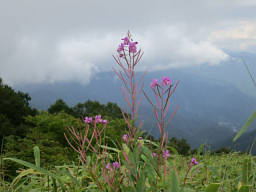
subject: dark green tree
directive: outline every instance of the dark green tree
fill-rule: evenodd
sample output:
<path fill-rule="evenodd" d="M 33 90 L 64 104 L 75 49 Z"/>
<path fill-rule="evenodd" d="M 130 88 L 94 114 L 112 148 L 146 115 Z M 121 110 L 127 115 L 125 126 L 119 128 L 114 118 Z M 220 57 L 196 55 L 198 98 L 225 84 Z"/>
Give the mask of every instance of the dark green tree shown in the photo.
<path fill-rule="evenodd" d="M 104 106 L 104 110 L 106 114 L 106 115 L 116 118 L 121 119 L 123 118 L 120 107 L 115 103 L 109 102 Z"/>
<path fill-rule="evenodd" d="M 122 115 L 120 107 L 117 104 L 109 102 L 105 105 L 106 104 L 101 104 L 97 101 L 94 101 L 88 100 L 84 103 L 79 103 L 72 108 L 73 114 L 76 118 L 77 117 L 94 116 L 100 114 L 103 116 L 108 117 L 112 119 L 118 119 L 122 118 Z"/>
<path fill-rule="evenodd" d="M 220 154 L 227 154 L 235 151 L 228 147 L 222 147 L 218 149 L 213 153 Z"/>
<path fill-rule="evenodd" d="M 58 99 L 57 101 L 48 108 L 48 112 L 52 114 L 58 113 L 62 111 L 63 111 L 68 114 L 72 114 L 72 109 L 70 108 L 69 107 L 62 99 Z"/>
<path fill-rule="evenodd" d="M 179 154 L 184 155 L 188 155 L 190 152 L 190 146 L 185 139 L 178 139 L 175 137 L 174 137 L 170 139 L 168 145 L 169 145 L 173 147 L 177 150 Z"/>
<path fill-rule="evenodd" d="M 10 87 L 8 85 L 4 85 L 1 79 L 0 82 L 0 114 L 4 114 L 11 122 L 12 124 L 17 125 L 24 123 L 24 118 L 22 117 L 33 114 L 36 112 L 34 110 L 30 108 L 29 103 L 31 99 L 29 95 L 20 91 L 16 92 Z"/>
<path fill-rule="evenodd" d="M 29 106 L 29 102 L 31 99 L 29 95 L 20 91 L 17 92 L 9 86 L 4 84 L 1 78 L 0 79 L 0 142 L 4 136 L 13 135 L 17 135 L 24 136 L 27 129 L 27 127 L 25 123 L 24 117 L 30 115 L 34 115 L 38 112 L 37 111 Z"/>
<path fill-rule="evenodd" d="M 4 157 L 11 157 L 21 159 L 29 162 L 34 164 L 34 160 L 33 147 L 36 146 L 40 147 L 41 165 L 42 167 L 47 168 L 51 167 L 55 165 L 60 165 L 71 162 L 71 160 L 76 160 L 77 155 L 72 151 L 71 151 L 69 147 L 64 147 L 57 141 L 53 139 L 46 133 L 41 133 L 35 138 L 35 129 L 22 138 L 18 136 L 11 135 L 5 138 L 5 152 Z M 15 176 L 18 169 L 23 168 L 22 166 L 18 164 L 11 161 L 5 161 L 3 169 L 5 170 L 5 176 L 7 176 L 7 179 Z"/>
<path fill-rule="evenodd" d="M 26 122 L 30 124 L 32 127 L 31 129 L 33 130 L 35 139 L 39 138 L 41 133 L 49 135 L 48 136 L 48 138 L 59 142 L 63 146 L 67 146 L 67 143 L 64 137 L 65 128 L 70 127 L 72 126 L 76 128 L 81 128 L 79 127 L 84 126 L 84 124 L 81 120 L 74 117 L 68 114 L 67 114 L 63 111 L 59 112 L 61 113 L 51 114 L 47 112 L 42 112 L 38 115 L 34 116 L 30 116 L 26 117 Z"/>

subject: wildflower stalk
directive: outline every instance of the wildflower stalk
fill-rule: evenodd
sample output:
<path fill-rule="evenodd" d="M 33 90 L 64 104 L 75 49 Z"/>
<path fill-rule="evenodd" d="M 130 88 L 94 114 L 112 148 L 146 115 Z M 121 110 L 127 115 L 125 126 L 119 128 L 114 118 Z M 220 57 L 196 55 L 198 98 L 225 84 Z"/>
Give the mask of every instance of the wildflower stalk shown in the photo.
<path fill-rule="evenodd" d="M 81 158 L 81 160 L 87 168 L 88 171 L 94 180 L 98 188 L 103 191 L 103 186 L 101 182 L 96 174 L 96 169 L 97 167 L 102 154 L 106 153 L 107 148 L 102 149 L 101 144 L 102 146 L 102 134 L 106 126 L 107 122 L 107 120 L 103 120 L 100 115 L 96 115 L 98 116 L 95 116 L 95 120 L 93 121 L 92 117 L 85 117 L 84 121 L 86 125 L 85 124 L 85 128 L 80 127 L 80 129 L 76 129 L 73 127 L 66 128 L 66 133 L 64 133 L 64 136 L 70 146 L 74 151 L 78 153 Z M 95 162 L 93 167 L 90 167 L 87 160 L 86 153 L 89 149 L 93 151 L 96 156 L 96 162 Z M 92 143 L 93 141 L 96 142 L 96 146 L 93 146 Z M 92 130 L 92 133 L 90 137 L 89 135 L 89 131 Z M 103 124 L 103 126 L 98 126 L 99 122 Z"/>
<path fill-rule="evenodd" d="M 168 143 L 168 131 L 166 131 L 166 129 L 176 113 L 179 107 L 179 104 L 176 108 L 167 121 L 166 120 L 166 119 L 170 105 L 170 99 L 172 95 L 175 91 L 179 83 L 179 81 L 176 83 L 174 87 L 173 86 L 171 79 L 168 77 L 162 77 L 162 81 L 160 85 L 157 79 L 153 79 L 151 83 L 151 87 L 153 91 L 156 102 L 156 106 L 148 96 L 144 90 L 143 92 L 144 94 L 149 103 L 153 106 L 154 112 L 154 113 L 160 133 L 160 146 L 158 152 L 158 161 L 157 168 L 159 172 L 160 166 L 162 164 L 163 164 L 164 172 L 164 178 L 165 178 L 167 170 L 166 169 L 166 165 L 165 161 L 169 155 L 169 151 L 165 149 Z M 163 150 L 163 158 L 162 155 L 161 156 Z"/>
<path fill-rule="evenodd" d="M 129 138 L 132 139 L 135 137 L 136 131 L 135 123 L 138 114 L 138 110 L 142 100 L 140 97 L 143 87 L 142 80 L 146 72 L 142 75 L 138 81 L 136 80 L 135 67 L 139 62 L 143 55 L 143 51 L 142 53 L 141 48 L 138 52 L 136 45 L 139 42 L 133 42 L 130 32 L 128 31 L 127 37 L 123 38 L 123 43 L 120 44 L 117 50 L 118 54 L 116 56 L 112 55 L 117 64 L 120 66 L 121 70 L 118 71 L 117 69 L 113 68 L 114 71 L 118 77 L 123 83 L 124 87 L 121 87 L 122 93 L 127 104 L 129 108 L 131 116 L 131 120 L 129 115 L 125 114 L 123 110 L 122 110 L 123 117 L 128 126 L 129 132 Z"/>
<path fill-rule="evenodd" d="M 184 176 L 183 186 L 185 186 L 187 177 L 188 177 L 188 175 L 190 172 L 193 165 L 197 165 L 198 163 L 195 158 L 192 158 L 188 166 L 188 169 L 187 169 L 185 177 Z"/>

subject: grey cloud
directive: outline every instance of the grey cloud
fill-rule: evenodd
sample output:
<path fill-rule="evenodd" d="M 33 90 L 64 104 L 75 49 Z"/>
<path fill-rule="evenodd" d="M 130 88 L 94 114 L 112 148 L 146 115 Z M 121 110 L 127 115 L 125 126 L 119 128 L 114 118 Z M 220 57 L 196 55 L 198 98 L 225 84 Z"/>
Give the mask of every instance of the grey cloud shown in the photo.
<path fill-rule="evenodd" d="M 95 0 L 53 0 L 36 1 L 28 0 L 18 1 L 0 1 L 0 42 L 0 75 L 6 81 L 13 84 L 31 82 L 36 83 L 74 80 L 85 83 L 89 82 L 94 73 L 111 69 L 112 60 L 111 56 L 115 51 L 121 37 L 125 35 L 127 29 L 131 30 L 145 52 L 141 68 L 160 69 L 167 67 L 183 67 L 192 64 L 217 64 L 229 57 L 221 49 L 226 48 L 221 42 L 229 43 L 229 40 L 214 39 L 210 36 L 213 32 L 222 30 L 224 25 L 242 20 L 252 21 L 251 17 L 255 15 L 253 1 L 247 0 L 243 1 L 237 0 L 233 3 L 229 0 L 223 1 L 201 0 L 193 1 L 181 0 L 171 1 L 167 0 L 159 1 L 152 1 L 144 0 L 138 1 L 132 0 L 128 2 L 112 0 L 105 1 Z"/>

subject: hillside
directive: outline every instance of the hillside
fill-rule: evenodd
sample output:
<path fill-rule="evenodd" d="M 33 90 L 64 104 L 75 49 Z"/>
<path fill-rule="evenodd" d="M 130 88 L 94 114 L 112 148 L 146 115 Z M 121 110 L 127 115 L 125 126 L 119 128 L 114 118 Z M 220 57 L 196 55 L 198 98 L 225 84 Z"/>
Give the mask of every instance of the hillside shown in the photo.
<path fill-rule="evenodd" d="M 239 130 L 242 125 L 256 106 L 256 100 L 248 94 L 246 94 L 232 84 L 224 80 L 219 81 L 189 72 L 185 70 L 175 69 L 165 71 L 149 72 L 144 79 L 145 85 L 145 90 L 151 98 L 153 96 L 149 87 L 152 78 L 159 78 L 164 75 L 169 75 L 175 81 L 180 80 L 180 83 L 173 98 L 171 109 L 180 104 L 179 110 L 169 128 L 169 135 L 173 136 L 186 138 L 193 147 L 197 147 L 202 143 L 207 143 L 216 146 L 216 144 L 234 134 L 235 131 Z M 95 77 L 89 84 L 85 85 L 74 82 L 47 84 L 34 84 L 18 86 L 16 88 L 29 93 L 32 98 L 32 106 L 42 109 L 46 109 L 59 98 L 63 98 L 69 105 L 73 105 L 79 102 L 83 102 L 89 99 L 98 101 L 105 103 L 109 101 L 118 103 L 120 106 L 124 106 L 124 101 L 121 94 L 120 88 L 121 84 L 115 77 L 113 72 L 96 73 Z M 141 117 L 144 121 L 144 129 L 151 132 L 152 135 L 157 136 L 158 132 L 152 116 L 153 111 L 147 101 L 143 101 L 140 112 Z"/>

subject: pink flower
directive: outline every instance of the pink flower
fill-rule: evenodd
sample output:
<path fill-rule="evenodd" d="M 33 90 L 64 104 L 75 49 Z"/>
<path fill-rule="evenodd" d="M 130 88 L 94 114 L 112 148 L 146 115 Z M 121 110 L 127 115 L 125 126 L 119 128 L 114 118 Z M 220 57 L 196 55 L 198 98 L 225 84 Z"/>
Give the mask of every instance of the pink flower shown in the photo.
<path fill-rule="evenodd" d="M 138 140 L 142 140 L 142 137 L 138 137 Z"/>
<path fill-rule="evenodd" d="M 95 122 L 97 123 L 101 122 L 100 123 L 102 122 L 101 115 L 96 115 L 95 118 Z"/>
<path fill-rule="evenodd" d="M 158 79 L 152 79 L 151 83 L 151 87 L 152 89 L 156 87 L 158 84 Z"/>
<path fill-rule="evenodd" d="M 84 122 L 87 123 L 91 123 L 92 121 L 92 117 L 87 117 L 87 115 L 84 119 Z"/>
<path fill-rule="evenodd" d="M 153 152 L 152 155 L 154 158 L 156 155 L 156 153 Z"/>
<path fill-rule="evenodd" d="M 109 163 L 107 163 L 106 167 L 107 169 L 111 169 L 111 164 Z"/>
<path fill-rule="evenodd" d="M 167 150 L 165 150 L 163 154 L 163 158 L 166 159 L 169 157 L 170 157 L 169 151 Z"/>
<path fill-rule="evenodd" d="M 130 43 L 130 39 L 127 37 L 123 38 L 122 40 L 125 42 L 122 44 L 127 45 Z"/>
<path fill-rule="evenodd" d="M 102 120 L 103 125 L 104 124 L 107 124 L 109 122 L 106 120 Z"/>
<path fill-rule="evenodd" d="M 125 142 L 129 141 L 128 140 L 128 135 L 126 134 L 124 134 L 123 137 L 122 137 Z"/>
<path fill-rule="evenodd" d="M 124 45 L 125 44 L 121 43 L 118 48 L 117 51 L 119 53 L 123 51 L 124 49 Z"/>
<path fill-rule="evenodd" d="M 129 52 L 132 53 L 136 53 L 137 51 L 136 44 L 139 42 L 130 42 L 129 45 Z"/>
<path fill-rule="evenodd" d="M 162 85 L 166 86 L 170 84 L 171 86 L 172 84 L 172 82 L 170 78 L 168 77 L 163 76 L 162 79 Z"/>
<path fill-rule="evenodd" d="M 191 159 L 191 161 L 193 165 L 197 165 L 198 163 L 194 157 Z"/>
<path fill-rule="evenodd" d="M 113 165 L 114 168 L 120 168 L 120 164 L 118 162 L 114 162 Z"/>

